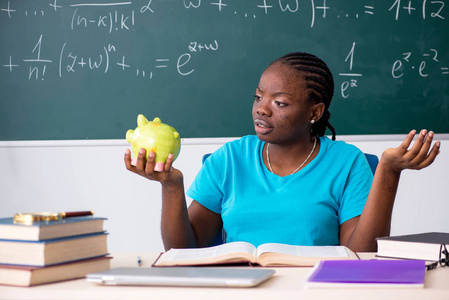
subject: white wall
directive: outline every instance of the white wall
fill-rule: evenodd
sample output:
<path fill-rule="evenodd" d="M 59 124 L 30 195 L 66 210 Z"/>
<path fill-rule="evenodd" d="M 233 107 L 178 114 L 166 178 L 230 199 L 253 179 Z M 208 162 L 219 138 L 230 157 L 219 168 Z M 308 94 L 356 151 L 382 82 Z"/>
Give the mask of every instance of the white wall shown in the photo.
<path fill-rule="evenodd" d="M 123 140 L 98 140 L 96 141 L 72 141 L 0 142 L 0 217 L 9 217 L 18 212 L 94 210 L 96 215 L 109 218 L 104 227 L 109 233 L 109 248 L 110 252 L 123 251 L 163 251 L 160 233 L 160 224 L 161 196 L 159 183 L 149 181 L 127 171 L 124 166 L 123 156 L 128 144 Z M 446 135 L 436 136 L 442 140 L 441 152 L 433 165 L 423 171 L 403 171 L 393 215 L 392 234 L 403 234 L 430 231 L 448 231 L 446 216 L 449 211 L 449 185 L 447 171 L 449 167 L 449 142 Z M 174 165 L 183 171 L 186 189 L 193 180 L 201 165 L 201 158 L 204 153 L 212 152 L 230 139 L 183 139 L 180 155 Z M 399 146 L 404 136 L 338 137 L 357 146 L 363 151 L 380 156 L 384 149 Z"/>

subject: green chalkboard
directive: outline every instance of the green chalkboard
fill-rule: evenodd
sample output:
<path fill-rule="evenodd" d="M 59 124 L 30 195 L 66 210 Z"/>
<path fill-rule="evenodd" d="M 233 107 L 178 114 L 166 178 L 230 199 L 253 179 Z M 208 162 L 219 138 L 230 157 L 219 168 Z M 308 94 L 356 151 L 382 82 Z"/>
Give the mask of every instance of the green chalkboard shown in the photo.
<path fill-rule="evenodd" d="M 445 1 L 412 1 L 390 0 L 381 1 L 279 0 L 139 0 L 122 1 L 54 0 L 0 0 L 0 140 L 46 140 L 123 139 L 127 130 L 136 126 L 137 114 L 142 113 L 151 119 L 157 116 L 177 129 L 183 138 L 212 137 L 236 137 L 254 133 L 251 116 L 254 91 L 263 70 L 275 58 L 292 51 L 303 51 L 315 54 L 327 62 L 334 74 L 336 86 L 334 99 L 330 107 L 332 123 L 340 135 L 378 134 L 403 134 L 412 129 L 430 128 L 438 133 L 449 133 L 449 3 Z"/>

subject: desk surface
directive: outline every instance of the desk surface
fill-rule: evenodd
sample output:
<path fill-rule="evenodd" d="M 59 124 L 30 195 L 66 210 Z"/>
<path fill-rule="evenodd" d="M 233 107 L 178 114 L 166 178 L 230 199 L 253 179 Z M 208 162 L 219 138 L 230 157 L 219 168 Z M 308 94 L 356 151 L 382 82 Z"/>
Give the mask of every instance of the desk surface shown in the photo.
<path fill-rule="evenodd" d="M 0 286 L 0 299 L 184 299 L 270 299 L 325 299 L 330 298 L 334 300 L 341 299 L 347 300 L 354 299 L 426 299 L 432 300 L 443 299 L 449 300 L 449 267 L 439 268 L 426 272 L 425 289 L 406 289 L 402 288 L 390 289 L 304 289 L 303 281 L 312 268 L 289 268 L 273 268 L 277 271 L 274 277 L 254 288 L 195 288 L 169 287 L 103 286 L 90 283 L 83 279 L 74 280 L 26 288 L 18 287 Z M 137 266 L 137 255 L 142 257 L 142 267 L 149 267 L 159 254 L 153 253 L 114 253 L 111 268 Z M 362 259 L 372 258 L 373 254 L 365 253 L 360 255 Z"/>

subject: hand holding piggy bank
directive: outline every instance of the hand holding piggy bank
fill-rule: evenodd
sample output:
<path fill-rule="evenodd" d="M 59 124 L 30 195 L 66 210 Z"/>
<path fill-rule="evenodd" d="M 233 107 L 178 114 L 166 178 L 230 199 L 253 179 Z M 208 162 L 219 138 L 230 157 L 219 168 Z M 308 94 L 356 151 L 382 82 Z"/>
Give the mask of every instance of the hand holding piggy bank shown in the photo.
<path fill-rule="evenodd" d="M 151 151 L 155 153 L 155 166 L 154 170 L 160 172 L 164 170 L 164 166 L 169 154 L 173 154 L 175 160 L 179 154 L 180 150 L 180 135 L 174 128 L 161 122 L 161 119 L 156 117 L 153 121 L 148 121 L 143 114 L 139 114 L 137 120 L 137 128 L 134 130 L 127 130 L 126 137 L 127 142 L 131 144 L 135 159 L 136 158 L 141 148 L 145 148 L 147 152 L 147 158 L 148 160 L 148 155 Z"/>

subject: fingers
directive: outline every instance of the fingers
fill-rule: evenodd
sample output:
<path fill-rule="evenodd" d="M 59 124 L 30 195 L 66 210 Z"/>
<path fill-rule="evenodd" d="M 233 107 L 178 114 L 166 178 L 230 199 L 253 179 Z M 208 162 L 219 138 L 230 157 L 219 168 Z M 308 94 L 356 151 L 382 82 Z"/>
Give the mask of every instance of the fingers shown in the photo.
<path fill-rule="evenodd" d="M 429 152 L 430 147 L 434 137 L 434 133 L 433 132 L 429 132 L 429 133 L 425 139 L 423 146 L 420 151 L 416 159 L 417 161 L 417 169 L 421 169 L 426 167 L 433 163 L 433 162 L 438 154 L 439 154 L 440 150 L 441 143 L 438 141 L 435 143 Z"/>
<path fill-rule="evenodd" d="M 141 148 L 138 153 L 137 158 L 136 164 L 135 166 L 137 171 L 140 175 L 145 176 L 146 162 L 147 164 L 146 155 L 146 150 L 143 148 Z"/>
<path fill-rule="evenodd" d="M 417 159 L 421 159 L 426 156 L 428 151 L 430 148 L 431 142 L 433 138 L 433 132 L 428 133 L 427 135 L 427 130 L 421 130 L 421 131 L 416 140 L 413 146 L 409 151 L 410 160 Z"/>
<path fill-rule="evenodd" d="M 436 157 L 440 152 L 440 147 L 441 143 L 438 141 L 437 141 L 432 148 L 430 152 L 424 161 L 420 163 L 419 169 L 424 168 L 432 164 Z"/>
<path fill-rule="evenodd" d="M 144 171 L 148 168 L 145 166 L 149 163 L 148 162 L 146 158 L 146 150 L 142 147 L 139 151 L 137 158 L 132 159 L 131 156 L 131 151 L 128 149 L 126 149 L 124 159 L 126 168 L 130 171 L 146 177 L 146 171 Z"/>
<path fill-rule="evenodd" d="M 145 169 L 148 170 L 152 171 L 154 170 L 155 160 L 155 153 L 152 151 L 150 151 L 148 155 L 148 159 L 146 160 L 146 164 Z"/>
<path fill-rule="evenodd" d="M 156 162 L 155 160 L 155 156 L 156 156 L 154 152 L 150 152 L 149 155 L 146 166 L 146 173 L 149 175 L 154 173 L 155 172 L 161 173 L 166 172 L 171 172 L 172 170 L 172 164 L 174 160 L 173 154 L 169 154 L 169 155 L 165 163 L 161 162 Z"/>
<path fill-rule="evenodd" d="M 131 163 L 131 151 L 128 149 L 126 149 L 124 159 L 125 165 L 128 170 L 133 171 L 133 167 Z"/>
<path fill-rule="evenodd" d="M 157 163 L 155 159 L 156 159 L 156 155 L 152 150 L 148 154 L 148 159 L 145 154 L 147 153 L 145 148 L 141 148 L 138 153 L 137 158 L 133 159 L 131 157 L 131 152 L 128 148 L 125 152 L 124 160 L 125 162 L 126 168 L 130 171 L 152 180 L 161 180 L 164 178 L 169 178 L 165 175 L 172 172 L 173 168 L 172 163 L 173 165 L 174 158 L 173 154 L 169 154 L 169 155 L 165 163 Z"/>
<path fill-rule="evenodd" d="M 416 130 L 413 130 L 409 132 L 409 133 L 406 137 L 402 143 L 398 148 L 402 150 L 403 153 L 406 153 L 410 145 L 413 140 L 416 133 Z"/>
<path fill-rule="evenodd" d="M 164 171 L 167 172 L 171 172 L 172 170 L 172 164 L 174 160 L 174 158 L 173 154 L 169 154 L 169 155 L 166 162 L 164 166 Z"/>
<path fill-rule="evenodd" d="M 415 169 L 421 169 L 426 167 L 430 165 L 434 160 L 438 154 L 440 146 L 440 142 L 436 142 L 431 150 L 431 146 L 434 136 L 434 131 L 427 132 L 427 130 L 422 130 L 416 140 L 413 146 L 406 155 L 410 162 L 410 168 Z"/>

